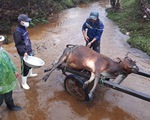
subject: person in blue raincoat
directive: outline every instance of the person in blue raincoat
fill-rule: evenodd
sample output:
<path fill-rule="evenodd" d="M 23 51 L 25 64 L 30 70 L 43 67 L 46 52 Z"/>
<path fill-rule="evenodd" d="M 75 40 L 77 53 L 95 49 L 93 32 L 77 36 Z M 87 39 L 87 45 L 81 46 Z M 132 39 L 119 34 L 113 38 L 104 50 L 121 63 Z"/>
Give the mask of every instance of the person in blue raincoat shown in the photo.
<path fill-rule="evenodd" d="M 13 62 L 11 61 L 10 57 L 7 52 L 6 52 L 2 46 L 4 40 L 4 36 L 1 36 L 0 34 L 0 107 L 2 104 L 4 99 L 8 109 L 14 111 L 18 111 L 22 109 L 20 106 L 15 106 L 13 101 L 12 94 L 13 89 L 16 87 L 17 83 L 16 77 L 18 77 L 19 73 L 18 75 L 17 69 Z"/>
<path fill-rule="evenodd" d="M 99 13 L 95 11 L 91 12 L 89 17 L 84 23 L 82 27 L 82 31 L 84 38 L 86 42 L 86 46 L 90 47 L 91 48 L 95 51 L 99 53 L 100 53 L 100 45 L 102 33 L 103 33 L 104 25 L 100 19 L 99 18 Z"/>
<path fill-rule="evenodd" d="M 34 55 L 32 48 L 31 41 L 29 37 L 29 34 L 27 28 L 29 27 L 30 23 L 30 21 L 33 19 L 29 18 L 26 14 L 20 14 L 18 17 L 18 25 L 13 35 L 16 48 L 17 48 L 17 51 L 21 59 L 21 70 L 22 74 L 21 79 L 22 77 L 22 82 L 21 84 L 23 88 L 27 90 L 28 89 L 30 88 L 28 84 L 27 83 L 27 78 L 29 77 L 33 77 L 37 76 L 36 72 L 34 75 L 32 72 L 32 68 L 28 67 L 25 63 L 23 59 L 23 57 L 32 56 Z"/>

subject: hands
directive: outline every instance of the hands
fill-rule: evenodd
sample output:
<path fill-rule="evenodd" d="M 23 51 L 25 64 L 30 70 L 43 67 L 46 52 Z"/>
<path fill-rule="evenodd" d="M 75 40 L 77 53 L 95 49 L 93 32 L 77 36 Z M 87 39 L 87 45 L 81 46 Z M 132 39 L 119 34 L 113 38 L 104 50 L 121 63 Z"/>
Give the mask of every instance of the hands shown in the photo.
<path fill-rule="evenodd" d="M 19 74 L 20 73 L 16 72 L 15 73 L 16 78 L 19 78 Z"/>
<path fill-rule="evenodd" d="M 24 53 L 24 57 L 28 57 L 28 53 Z"/>
<path fill-rule="evenodd" d="M 84 35 L 85 42 L 86 41 L 90 40 L 88 39 L 90 38 L 86 35 Z"/>
<path fill-rule="evenodd" d="M 92 43 L 94 43 L 96 40 L 96 38 L 92 38 L 94 39 L 88 43 L 87 46 L 90 47 Z"/>
<path fill-rule="evenodd" d="M 90 47 L 92 43 L 90 41 L 87 45 L 87 47 Z"/>
<path fill-rule="evenodd" d="M 87 35 L 85 30 L 82 31 L 85 42 L 86 41 L 90 40 L 89 39 L 89 37 Z"/>
<path fill-rule="evenodd" d="M 84 37 L 85 41 L 89 42 L 87 45 L 87 47 L 90 47 L 92 43 L 90 42 L 89 41 L 89 37 L 88 36 L 84 34 Z"/>

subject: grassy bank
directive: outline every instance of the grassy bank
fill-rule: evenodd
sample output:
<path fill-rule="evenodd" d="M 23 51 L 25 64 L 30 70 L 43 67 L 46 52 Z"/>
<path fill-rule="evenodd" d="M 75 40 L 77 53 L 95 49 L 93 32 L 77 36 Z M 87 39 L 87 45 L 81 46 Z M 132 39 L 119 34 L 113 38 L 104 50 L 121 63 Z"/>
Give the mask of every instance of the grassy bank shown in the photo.
<path fill-rule="evenodd" d="M 128 39 L 128 43 L 133 47 L 137 48 L 145 52 L 149 55 L 150 55 L 150 21 L 144 21 L 141 15 L 140 2 L 140 0 L 121 0 L 121 8 L 120 10 L 116 12 L 109 10 L 108 11 L 108 18 L 112 19 L 114 21 L 118 24 L 121 29 L 122 32 L 125 33 L 129 33 L 130 38 Z"/>

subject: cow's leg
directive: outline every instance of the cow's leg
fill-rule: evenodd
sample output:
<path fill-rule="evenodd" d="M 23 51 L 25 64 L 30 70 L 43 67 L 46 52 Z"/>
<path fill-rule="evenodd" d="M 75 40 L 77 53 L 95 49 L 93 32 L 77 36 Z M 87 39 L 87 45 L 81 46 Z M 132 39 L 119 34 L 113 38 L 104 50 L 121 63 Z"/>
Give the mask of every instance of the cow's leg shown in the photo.
<path fill-rule="evenodd" d="M 95 77 L 94 84 L 93 88 L 91 90 L 88 95 L 90 100 L 93 98 L 93 94 L 95 91 L 97 85 L 99 81 L 99 77 Z"/>
<path fill-rule="evenodd" d="M 98 71 L 97 73 L 96 71 L 95 76 L 94 84 L 91 90 L 88 95 L 90 100 L 92 100 L 93 96 L 93 94 L 95 91 L 97 85 L 99 81 L 100 75 L 99 77 L 100 73 Z"/>
<path fill-rule="evenodd" d="M 66 60 L 67 56 L 68 55 L 63 55 L 59 58 L 58 62 L 53 65 L 49 72 L 50 74 L 61 64 Z"/>
<path fill-rule="evenodd" d="M 53 65 L 48 74 L 46 74 L 43 78 L 44 81 L 46 81 L 52 72 L 61 64 L 66 60 L 69 54 L 70 49 L 68 48 L 66 49 L 65 50 L 63 54 L 62 54 L 57 63 Z"/>
<path fill-rule="evenodd" d="M 95 78 L 95 74 L 92 72 L 91 71 L 91 76 L 89 80 L 85 82 L 84 81 L 83 88 L 84 88 L 88 86 L 88 84 L 92 82 Z"/>
<path fill-rule="evenodd" d="M 46 74 L 43 78 L 44 81 L 46 81 L 52 72 L 61 64 L 65 61 L 67 57 L 66 56 L 62 56 L 58 61 L 57 63 L 53 65 L 48 74 Z"/>

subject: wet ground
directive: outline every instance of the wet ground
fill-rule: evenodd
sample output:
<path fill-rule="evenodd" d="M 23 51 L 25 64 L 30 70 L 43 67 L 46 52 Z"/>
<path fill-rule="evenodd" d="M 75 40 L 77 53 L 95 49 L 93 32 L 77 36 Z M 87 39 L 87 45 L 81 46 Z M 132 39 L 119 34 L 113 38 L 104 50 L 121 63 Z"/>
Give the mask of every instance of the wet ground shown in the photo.
<path fill-rule="evenodd" d="M 85 20 L 89 15 L 92 10 L 97 10 L 100 14 L 100 18 L 103 22 L 105 26 L 105 30 L 102 36 L 101 49 L 101 53 L 104 54 L 113 59 L 117 57 L 124 57 L 127 52 L 130 52 L 129 56 L 136 61 L 141 70 L 145 72 L 150 72 L 150 57 L 141 51 L 130 47 L 127 43 L 128 36 L 124 35 L 120 32 L 118 27 L 110 20 L 106 16 L 105 8 L 108 2 L 97 2 L 87 5 L 82 5 L 78 7 L 66 10 L 62 12 L 54 18 L 52 23 L 36 26 L 35 28 L 29 29 L 30 36 L 36 56 L 41 58 L 45 61 L 45 65 L 43 67 L 33 70 L 38 73 L 38 77 L 28 79 L 28 83 L 31 88 L 28 90 L 24 90 L 18 86 L 14 91 L 13 97 L 14 97 L 15 104 L 20 105 L 23 109 L 22 111 L 14 112 L 8 111 L 4 102 L 0 109 L 0 119 L 5 120 L 150 120 L 150 103 L 145 101 L 109 88 L 103 87 L 102 88 L 98 87 L 95 94 L 93 101 L 86 103 L 77 100 L 66 92 L 64 88 L 63 82 L 65 77 L 60 71 L 55 70 L 46 82 L 42 81 L 42 77 L 46 74 L 42 71 L 50 66 L 53 61 L 58 59 L 67 44 L 74 44 L 85 45 L 81 30 L 82 25 Z M 150 95 L 150 79 L 138 75 L 131 74 L 120 84 Z M 20 60 L 13 43 L 3 47 L 11 53 L 15 63 L 18 68 L 20 68 Z M 21 82 L 21 78 L 17 81 Z"/>

